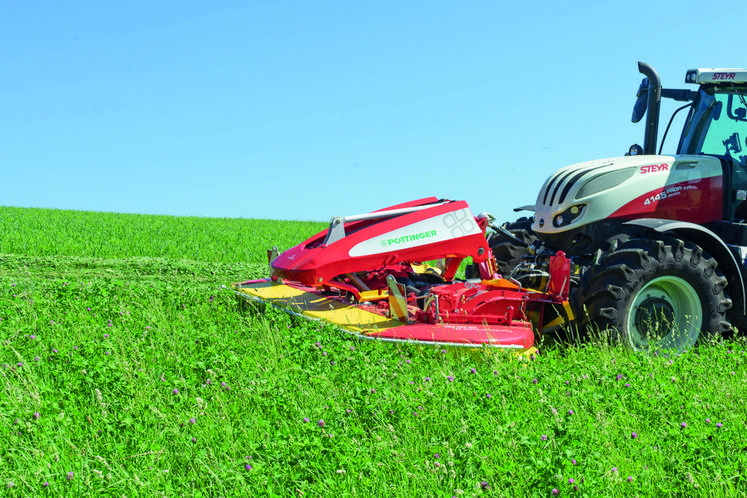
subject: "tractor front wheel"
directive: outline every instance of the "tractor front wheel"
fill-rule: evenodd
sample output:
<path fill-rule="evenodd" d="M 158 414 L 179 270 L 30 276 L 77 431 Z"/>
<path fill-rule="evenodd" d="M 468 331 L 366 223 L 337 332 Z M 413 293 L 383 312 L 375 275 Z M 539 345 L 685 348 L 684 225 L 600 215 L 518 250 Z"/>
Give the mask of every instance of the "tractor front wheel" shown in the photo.
<path fill-rule="evenodd" d="M 576 300 L 592 330 L 607 330 L 635 350 L 647 350 L 657 347 L 680 351 L 691 348 L 703 334 L 707 335 L 727 333 L 730 329 L 725 313 L 731 306 L 731 300 L 726 297 L 724 290 L 728 280 L 718 271 L 716 261 L 696 245 L 674 237 L 662 235 L 656 239 L 632 238 L 603 253 L 594 265 L 584 272 L 581 278 Z"/>

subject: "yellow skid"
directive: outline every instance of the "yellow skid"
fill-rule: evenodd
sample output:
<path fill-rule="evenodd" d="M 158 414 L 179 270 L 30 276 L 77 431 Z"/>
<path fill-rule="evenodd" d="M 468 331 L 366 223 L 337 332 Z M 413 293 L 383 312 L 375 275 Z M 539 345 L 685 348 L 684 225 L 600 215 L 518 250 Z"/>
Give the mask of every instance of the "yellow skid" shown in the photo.
<path fill-rule="evenodd" d="M 311 293 L 298 288 L 287 286 L 270 280 L 248 284 L 235 284 L 236 291 L 252 300 L 276 306 L 288 311 L 310 318 L 323 320 L 338 325 L 351 332 L 362 333 L 378 331 L 401 326 L 401 322 L 365 310 L 358 307 Z"/>

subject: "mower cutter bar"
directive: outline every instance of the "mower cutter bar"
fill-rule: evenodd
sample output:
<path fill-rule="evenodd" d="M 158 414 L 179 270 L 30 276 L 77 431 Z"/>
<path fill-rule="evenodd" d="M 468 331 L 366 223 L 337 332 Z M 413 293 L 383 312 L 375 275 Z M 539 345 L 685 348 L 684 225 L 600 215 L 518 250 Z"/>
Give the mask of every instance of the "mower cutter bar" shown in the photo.
<path fill-rule="evenodd" d="M 522 320 L 513 320 L 509 325 L 476 323 L 427 323 L 411 320 L 407 323 L 389 317 L 373 304 L 363 303 L 353 303 L 333 295 L 325 295 L 321 291 L 292 282 L 281 283 L 270 279 L 263 279 L 234 284 L 237 296 L 246 301 L 260 303 L 274 307 L 301 318 L 330 323 L 336 328 L 364 340 L 380 340 L 386 342 L 409 343 L 467 348 L 487 347 L 519 351 L 533 349 L 534 335 L 530 322 Z"/>

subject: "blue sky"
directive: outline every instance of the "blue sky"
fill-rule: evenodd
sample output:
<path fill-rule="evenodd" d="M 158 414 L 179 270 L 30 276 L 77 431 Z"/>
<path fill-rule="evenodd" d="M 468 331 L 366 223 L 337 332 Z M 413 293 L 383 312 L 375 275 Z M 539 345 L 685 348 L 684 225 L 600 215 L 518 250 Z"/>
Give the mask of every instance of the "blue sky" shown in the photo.
<path fill-rule="evenodd" d="M 195 2 L 123 1 L 25 2 L 0 0 L 0 205 L 152 214 L 327 221 L 331 216 L 356 214 L 431 195 L 469 201 L 474 213 L 490 211 L 501 220 L 514 219 L 513 207 L 532 203 L 546 177 L 565 164 L 624 154 L 631 143 L 643 143 L 643 128 L 629 121 L 640 78 L 636 64 L 640 59 L 656 67 L 665 87 L 683 88 L 686 69 L 697 67 L 745 67 L 744 38 L 739 20 L 747 17 L 745 2 L 728 0 L 707 8 L 693 2 L 536 2 L 366 2 L 290 1 Z"/>

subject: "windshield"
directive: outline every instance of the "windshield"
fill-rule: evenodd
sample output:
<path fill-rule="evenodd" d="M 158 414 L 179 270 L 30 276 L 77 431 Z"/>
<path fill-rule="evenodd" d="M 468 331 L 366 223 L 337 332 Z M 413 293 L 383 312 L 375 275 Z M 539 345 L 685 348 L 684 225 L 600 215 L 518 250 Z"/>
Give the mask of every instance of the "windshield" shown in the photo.
<path fill-rule="evenodd" d="M 747 104 L 745 100 L 747 89 L 744 85 L 732 86 L 704 86 L 698 91 L 698 96 L 688 117 L 680 142 L 679 153 L 684 154 L 705 154 L 726 157 L 747 167 Z"/>

